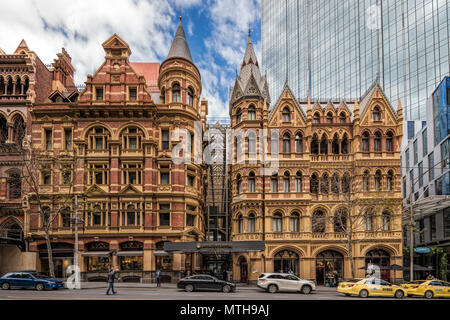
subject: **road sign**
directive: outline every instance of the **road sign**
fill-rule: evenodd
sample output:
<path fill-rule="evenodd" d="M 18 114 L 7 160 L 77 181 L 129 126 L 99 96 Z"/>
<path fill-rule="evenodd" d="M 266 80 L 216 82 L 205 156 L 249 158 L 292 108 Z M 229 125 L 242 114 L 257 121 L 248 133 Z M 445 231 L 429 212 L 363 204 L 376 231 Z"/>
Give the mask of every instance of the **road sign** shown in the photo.
<path fill-rule="evenodd" d="M 419 253 L 429 253 L 431 252 L 430 248 L 426 247 L 417 247 L 419 248 L 414 248 L 414 252 Z"/>

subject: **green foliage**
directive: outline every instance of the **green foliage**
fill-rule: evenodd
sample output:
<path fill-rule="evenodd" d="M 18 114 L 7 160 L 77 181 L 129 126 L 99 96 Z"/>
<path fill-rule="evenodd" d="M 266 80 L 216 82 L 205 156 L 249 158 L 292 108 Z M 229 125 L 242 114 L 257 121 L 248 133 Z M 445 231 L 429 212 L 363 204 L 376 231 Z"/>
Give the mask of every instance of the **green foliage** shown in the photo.
<path fill-rule="evenodd" d="M 437 275 L 439 279 L 446 281 L 447 281 L 447 254 L 442 247 L 440 247 L 430 246 L 431 254 L 435 256 L 437 256 L 436 257 L 438 261 L 439 274 Z"/>

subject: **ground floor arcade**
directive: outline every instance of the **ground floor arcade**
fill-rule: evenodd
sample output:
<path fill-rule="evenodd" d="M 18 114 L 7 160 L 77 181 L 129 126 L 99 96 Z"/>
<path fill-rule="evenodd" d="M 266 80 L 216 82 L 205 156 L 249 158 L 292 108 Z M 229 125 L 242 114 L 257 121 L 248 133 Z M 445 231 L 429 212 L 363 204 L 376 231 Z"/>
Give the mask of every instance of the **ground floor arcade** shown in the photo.
<path fill-rule="evenodd" d="M 318 285 L 325 285 L 329 283 L 334 274 L 338 274 L 339 279 L 362 278 L 366 277 L 366 270 L 369 265 L 379 266 L 381 279 L 391 282 L 397 282 L 403 279 L 402 271 L 388 270 L 392 264 L 402 265 L 402 257 L 400 245 L 396 243 L 389 244 L 377 243 L 357 244 L 352 259 L 343 245 L 315 244 L 272 244 L 266 241 L 266 249 L 262 252 L 233 253 L 233 280 L 239 282 L 246 282 L 255 283 L 261 273 L 270 272 L 290 272 L 304 279 L 314 280 Z"/>

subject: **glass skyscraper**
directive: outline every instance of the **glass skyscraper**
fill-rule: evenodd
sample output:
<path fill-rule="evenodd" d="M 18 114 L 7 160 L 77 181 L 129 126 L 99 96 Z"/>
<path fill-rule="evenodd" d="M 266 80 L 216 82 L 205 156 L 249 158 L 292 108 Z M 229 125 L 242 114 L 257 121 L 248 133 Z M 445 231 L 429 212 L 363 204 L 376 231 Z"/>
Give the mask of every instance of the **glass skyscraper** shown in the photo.
<path fill-rule="evenodd" d="M 277 101 L 286 80 L 294 93 L 299 99 L 309 95 L 313 99 L 329 98 L 334 99 L 361 97 L 379 75 L 379 81 L 389 99 L 396 106 L 397 99 L 401 97 L 405 111 L 405 120 L 417 120 L 426 118 L 426 101 L 443 77 L 449 74 L 449 56 L 450 0 L 262 0 L 262 71 L 267 74 L 272 101 Z M 376 23 L 376 12 L 381 12 L 379 28 Z"/>

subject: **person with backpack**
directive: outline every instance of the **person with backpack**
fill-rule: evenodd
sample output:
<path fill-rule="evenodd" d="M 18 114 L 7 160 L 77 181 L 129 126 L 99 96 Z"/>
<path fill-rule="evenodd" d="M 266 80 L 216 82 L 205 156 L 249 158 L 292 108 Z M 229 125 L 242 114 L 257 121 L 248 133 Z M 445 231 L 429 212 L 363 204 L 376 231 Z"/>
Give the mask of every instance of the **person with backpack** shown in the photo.
<path fill-rule="evenodd" d="M 118 293 L 114 290 L 114 282 L 116 278 L 116 271 L 113 269 L 115 268 L 111 266 L 109 271 L 107 280 L 108 284 L 108 288 L 106 292 L 107 295 L 109 295 L 109 293 L 112 289 L 112 293 L 114 294 Z M 120 277 L 118 277 L 117 280 L 120 280 Z"/>

